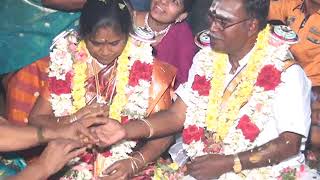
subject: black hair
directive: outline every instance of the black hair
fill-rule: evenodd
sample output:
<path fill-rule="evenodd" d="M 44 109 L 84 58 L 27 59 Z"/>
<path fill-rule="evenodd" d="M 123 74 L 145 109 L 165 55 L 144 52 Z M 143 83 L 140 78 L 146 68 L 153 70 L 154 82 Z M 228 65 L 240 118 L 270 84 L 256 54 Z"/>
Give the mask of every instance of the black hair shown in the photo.
<path fill-rule="evenodd" d="M 270 0 L 243 0 L 246 11 L 251 18 L 254 18 L 258 20 L 259 22 L 259 29 L 261 30 L 265 28 L 268 22 L 267 18 L 269 11 Z"/>
<path fill-rule="evenodd" d="M 103 27 L 111 27 L 116 31 L 128 35 L 131 30 L 132 26 L 132 20 L 127 4 L 122 0 L 87 0 L 83 7 L 81 11 L 80 22 L 80 37 L 84 38 L 89 35 L 96 32 L 98 28 Z"/>

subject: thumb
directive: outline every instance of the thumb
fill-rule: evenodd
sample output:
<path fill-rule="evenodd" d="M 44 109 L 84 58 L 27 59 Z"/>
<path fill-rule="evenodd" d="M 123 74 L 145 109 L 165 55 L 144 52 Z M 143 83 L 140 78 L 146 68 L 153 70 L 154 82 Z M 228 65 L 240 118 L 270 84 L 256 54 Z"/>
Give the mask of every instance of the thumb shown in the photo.
<path fill-rule="evenodd" d="M 86 128 L 91 126 L 94 125 L 98 125 L 107 124 L 109 120 L 108 118 L 104 117 L 91 117 L 83 119 L 81 123 L 82 123 L 85 128 L 86 126 Z"/>

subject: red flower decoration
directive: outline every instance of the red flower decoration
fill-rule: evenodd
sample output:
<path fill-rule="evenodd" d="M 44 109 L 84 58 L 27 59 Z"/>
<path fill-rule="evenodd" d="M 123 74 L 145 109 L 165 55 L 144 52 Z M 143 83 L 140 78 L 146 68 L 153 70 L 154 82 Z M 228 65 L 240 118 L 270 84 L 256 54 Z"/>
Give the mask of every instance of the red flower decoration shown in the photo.
<path fill-rule="evenodd" d="M 122 116 L 121 119 L 121 124 L 127 124 L 129 121 L 128 116 Z"/>
<path fill-rule="evenodd" d="M 109 151 L 105 151 L 107 152 L 103 152 L 102 154 L 105 158 L 106 157 L 112 156 L 112 153 Z"/>
<path fill-rule="evenodd" d="M 198 91 L 199 95 L 202 96 L 208 96 L 210 91 L 211 87 L 210 81 L 205 78 L 205 76 L 203 76 L 195 75 L 193 84 L 192 85 L 192 89 L 196 91 Z"/>
<path fill-rule="evenodd" d="M 281 71 L 277 70 L 274 65 L 267 65 L 263 67 L 260 72 L 257 79 L 256 85 L 264 88 L 265 91 L 273 90 L 280 84 L 281 80 Z"/>
<path fill-rule="evenodd" d="M 185 144 L 189 144 L 193 141 L 198 141 L 204 138 L 204 129 L 196 126 L 197 125 L 192 125 L 187 128 L 183 130 L 182 135 L 183 141 Z"/>
<path fill-rule="evenodd" d="M 237 126 L 238 129 L 241 129 L 242 132 L 245 137 L 245 138 L 250 140 L 250 142 L 253 142 L 259 134 L 260 132 L 259 128 L 253 123 L 252 123 L 250 119 L 247 115 L 243 115 L 240 119 L 239 124 Z"/>
<path fill-rule="evenodd" d="M 91 153 L 86 153 L 80 157 L 80 159 L 81 161 L 86 163 L 89 164 L 93 162 L 94 160 L 94 155 Z"/>
<path fill-rule="evenodd" d="M 142 79 L 142 80 L 151 81 L 152 75 L 152 65 L 146 63 L 142 63 L 142 62 L 138 60 L 139 61 L 135 61 L 131 69 L 129 77 L 129 85 L 134 87 L 135 86 L 139 84 L 139 80 Z"/>
<path fill-rule="evenodd" d="M 50 92 L 55 94 L 58 95 L 71 93 L 71 80 L 72 76 L 71 73 L 67 73 L 66 75 L 66 79 L 64 80 L 58 80 L 54 77 L 50 77 L 49 80 L 49 88 Z"/>

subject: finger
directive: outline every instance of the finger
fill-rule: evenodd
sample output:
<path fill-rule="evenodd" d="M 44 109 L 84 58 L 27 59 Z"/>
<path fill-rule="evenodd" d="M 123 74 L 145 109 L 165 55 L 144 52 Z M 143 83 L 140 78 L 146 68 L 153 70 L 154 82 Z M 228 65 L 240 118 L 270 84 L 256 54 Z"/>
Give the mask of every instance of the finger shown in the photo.
<path fill-rule="evenodd" d="M 102 173 L 105 175 L 109 175 L 110 176 L 116 173 L 119 173 L 119 169 L 121 165 L 122 164 L 115 162 L 117 163 L 115 163 L 108 168 Z"/>
<path fill-rule="evenodd" d="M 82 119 L 81 122 L 84 127 L 86 127 L 86 128 L 96 124 L 107 124 L 110 119 L 109 118 L 101 117 L 89 117 L 91 118 Z"/>
<path fill-rule="evenodd" d="M 69 139 L 66 139 L 65 142 L 65 146 L 64 151 L 67 153 L 75 149 L 77 149 L 83 147 L 83 144 L 77 141 Z"/>
<path fill-rule="evenodd" d="M 92 133 L 91 134 L 90 130 L 82 126 L 82 125 L 81 123 L 78 127 L 78 132 L 88 138 L 89 138 L 90 141 L 96 143 L 94 142 L 98 142 L 98 138 L 97 140 Z"/>
<path fill-rule="evenodd" d="M 119 168 L 116 172 L 110 175 L 110 179 L 114 179 L 121 180 L 125 178 L 126 177 L 126 173 L 122 171 L 121 171 Z"/>
<path fill-rule="evenodd" d="M 81 155 L 82 154 L 86 152 L 86 147 L 82 147 L 82 148 L 74 150 L 68 153 L 67 156 L 68 161 L 76 157 Z"/>
<path fill-rule="evenodd" d="M 208 159 L 209 158 L 208 155 L 204 155 L 202 156 L 197 157 L 193 160 L 191 161 L 193 162 L 201 162 Z"/>

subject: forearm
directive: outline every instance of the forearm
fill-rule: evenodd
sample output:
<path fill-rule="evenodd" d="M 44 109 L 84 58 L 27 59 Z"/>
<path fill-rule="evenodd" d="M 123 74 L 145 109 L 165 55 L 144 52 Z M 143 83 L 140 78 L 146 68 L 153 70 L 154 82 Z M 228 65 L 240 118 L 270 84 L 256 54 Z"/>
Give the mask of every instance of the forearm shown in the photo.
<path fill-rule="evenodd" d="M 259 147 L 255 148 L 252 150 L 244 152 L 238 154 L 242 165 L 242 169 L 250 169 L 268 166 L 277 164 L 299 153 L 301 141 L 301 136 L 293 133 L 286 132 L 284 133 L 283 133 L 277 138 Z"/>
<path fill-rule="evenodd" d="M 143 156 L 145 163 L 148 163 L 154 161 L 163 153 L 169 148 L 173 141 L 174 140 L 174 136 L 169 136 L 165 137 L 152 140 L 149 140 L 139 151 Z"/>
<path fill-rule="evenodd" d="M 6 179 L 11 180 L 24 180 L 28 179 L 39 180 L 46 180 L 49 176 L 49 174 L 48 174 L 44 171 L 42 166 L 36 162 L 34 162 L 26 167 L 23 171 L 18 174 L 14 176 L 9 177 Z"/>
<path fill-rule="evenodd" d="M 29 124 L 34 126 L 50 128 L 54 129 L 70 123 L 72 116 L 56 117 L 55 117 L 51 115 L 37 115 L 29 117 Z"/>
<path fill-rule="evenodd" d="M 148 138 L 150 134 L 151 133 L 153 138 L 156 137 L 162 137 L 173 134 L 179 131 L 183 128 L 183 119 L 178 117 L 174 112 L 168 111 L 162 111 L 152 115 L 147 119 L 146 119 L 150 124 L 151 128 L 144 122 L 140 120 L 132 121 L 131 121 L 127 124 L 124 126 L 127 134 L 126 139 L 135 139 Z"/>
<path fill-rule="evenodd" d="M 71 11 L 80 10 L 83 6 L 86 1 L 87 0 L 42 0 L 42 3 L 44 6 L 59 10 Z"/>
<path fill-rule="evenodd" d="M 1 139 L 0 144 L 0 151 L 4 152 L 7 151 L 12 151 L 24 149 L 32 147 L 37 145 L 41 142 L 39 141 L 46 142 L 52 139 L 55 139 L 56 137 L 55 131 L 54 131 L 50 129 L 42 129 L 40 130 L 34 127 L 29 126 L 23 127 L 11 125 L 1 125 L 0 128 L 0 135 Z M 44 139 L 39 139 L 39 134 L 43 138 Z"/>

